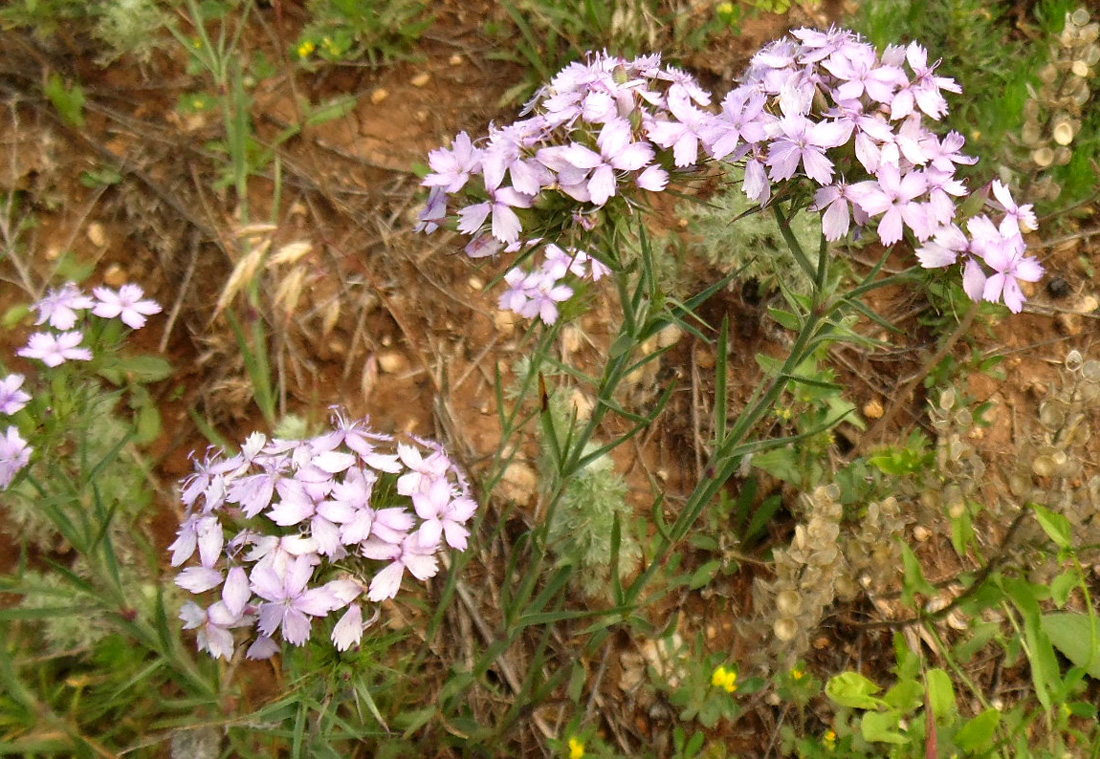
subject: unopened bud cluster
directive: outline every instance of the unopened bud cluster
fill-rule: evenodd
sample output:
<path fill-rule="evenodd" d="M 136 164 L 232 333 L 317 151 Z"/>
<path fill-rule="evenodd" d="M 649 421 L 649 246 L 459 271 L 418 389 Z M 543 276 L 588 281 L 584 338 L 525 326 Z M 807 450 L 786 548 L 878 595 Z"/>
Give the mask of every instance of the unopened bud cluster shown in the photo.
<path fill-rule="evenodd" d="M 1092 96 L 1090 81 L 1095 75 L 1097 64 L 1100 60 L 1100 24 L 1090 20 L 1089 12 L 1082 7 L 1066 15 L 1065 26 L 1052 50 L 1052 61 L 1039 71 L 1040 84 L 1037 91 L 1033 89 L 1024 111 L 1025 119 L 1020 140 L 1027 153 L 1024 163 L 1025 168 L 1037 173 L 1043 172 L 1050 167 L 1068 164 L 1073 156 L 1073 144 L 1082 129 L 1083 108 Z M 1062 190 L 1050 175 L 1042 175 L 1032 189 L 1031 195 L 1037 199 L 1055 200 Z"/>

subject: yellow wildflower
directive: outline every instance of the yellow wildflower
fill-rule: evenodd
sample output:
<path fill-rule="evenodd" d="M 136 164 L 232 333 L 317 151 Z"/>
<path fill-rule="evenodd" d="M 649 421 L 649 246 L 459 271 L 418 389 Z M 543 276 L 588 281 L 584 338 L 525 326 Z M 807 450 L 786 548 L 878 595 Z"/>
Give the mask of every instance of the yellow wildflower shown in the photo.
<path fill-rule="evenodd" d="M 584 748 L 584 743 L 573 736 L 568 742 L 569 754 L 569 759 L 582 759 L 585 753 Z"/>
<path fill-rule="evenodd" d="M 303 59 L 308 57 L 315 49 L 315 44 L 310 40 L 305 40 L 298 46 L 297 51 L 298 57 Z"/>
<path fill-rule="evenodd" d="M 714 687 L 719 687 L 723 688 L 729 693 L 735 692 L 737 688 L 737 674 L 735 670 L 728 670 L 723 666 L 719 666 L 712 675 L 711 682 Z"/>
<path fill-rule="evenodd" d="M 823 742 L 826 748 L 831 751 L 835 749 L 836 745 L 837 735 L 834 730 L 830 729 L 823 735 Z"/>
<path fill-rule="evenodd" d="M 798 668 L 793 668 L 790 673 L 792 679 L 796 681 L 801 680 L 804 676 L 804 671 Z"/>

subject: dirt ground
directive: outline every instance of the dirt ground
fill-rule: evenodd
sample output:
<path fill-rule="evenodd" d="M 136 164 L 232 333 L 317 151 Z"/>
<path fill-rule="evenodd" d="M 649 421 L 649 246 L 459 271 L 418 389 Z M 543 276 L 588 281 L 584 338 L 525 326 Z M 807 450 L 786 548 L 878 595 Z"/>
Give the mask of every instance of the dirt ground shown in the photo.
<path fill-rule="evenodd" d="M 272 223 L 251 233 L 277 249 L 302 241 L 311 247 L 299 261 L 265 275 L 269 298 L 294 286 L 294 308 L 268 308 L 281 409 L 321 421 L 335 403 L 387 430 L 442 438 L 475 475 L 500 442 L 493 385 L 496 369 L 507 372 L 521 351 L 524 326 L 498 312 L 489 282 L 502 271 L 498 262 L 477 266 L 462 255 L 459 238 L 442 232 L 422 237 L 411 230 L 423 198 L 415 168 L 461 129 L 475 135 L 516 112 L 498 100 L 524 76 L 520 67 L 493 59 L 495 44 L 482 33 L 489 4 L 444 0 L 414 59 L 375 69 L 358 65 L 322 66 L 314 72 L 279 65 L 306 12 L 288 4 L 282 20 L 268 7 L 257 12 L 248 40 L 278 65 L 278 73 L 255 84 L 251 112 L 259 142 L 271 145 L 312 106 L 350 95 L 355 104 L 345 115 L 305 129 L 274 149 L 278 159 L 259 168 L 248 187 L 248 221 Z M 44 41 L 22 31 L 0 32 L 0 194 L 19 193 L 19 213 L 32 222 L 19 243 L 32 254 L 38 284 L 72 255 L 96 266 L 88 284 L 138 282 L 165 310 L 135 339 L 142 350 L 165 352 L 179 371 L 157 389 L 166 431 L 153 450 L 165 494 L 158 538 L 168 543 L 179 519 L 170 485 L 190 471 L 189 453 L 209 445 L 190 417 L 196 413 L 231 441 L 265 425 L 252 400 L 238 345 L 224 316 L 211 317 L 239 259 L 243 208 L 232 189 L 214 189 L 222 163 L 210 144 L 223 136 L 219 112 L 180 113 L 180 97 L 209 85 L 187 72 L 184 57 L 172 46 L 143 65 L 99 66 L 86 39 L 63 34 Z M 1010 468 L 1065 355 L 1073 347 L 1096 359 L 1098 327 L 1095 305 L 1100 238 L 1075 234 L 1096 226 L 1088 217 L 1065 223 L 1054 244 L 1035 241 L 1048 275 L 1063 284 L 1033 288 L 1026 314 L 981 323 L 950 349 L 958 357 L 1003 355 L 1003 377 L 971 372 L 969 393 L 994 405 L 977 440 L 992 470 Z M 704 434 L 698 423 L 715 346 L 685 337 L 630 389 L 642 404 L 673 376 L 681 381 L 667 411 L 654 431 L 616 456 L 643 508 L 650 504 L 650 482 L 659 479 L 671 504 L 682 502 L 700 475 Z M 843 349 L 834 356 L 849 397 L 860 410 L 879 403 L 884 421 L 852 443 L 865 448 L 928 424 L 922 383 L 900 398 L 897 390 L 929 368 L 933 336 L 918 318 L 927 304 L 915 293 L 892 292 L 873 305 L 904 332 L 889 337 L 894 350 L 875 353 Z M 731 372 L 743 380 L 743 399 L 759 377 L 753 355 L 780 347 L 763 305 L 738 288 L 721 294 L 703 312 L 716 326 L 727 313 L 732 316 Z M 792 24 L 821 23 L 823 18 L 768 16 L 748 20 L 744 37 L 728 40 L 693 62 L 708 85 L 721 93 L 754 50 Z M 738 654 L 732 619 L 751 610 L 749 578 L 735 574 L 703 605 L 683 609 L 690 628 L 706 630 L 709 645 Z M 565 333 L 564 351 L 582 365 L 596 361 L 611 339 L 606 310 L 596 309 Z M 84 85 L 86 126 L 67 125 L 42 94 L 41 85 L 53 72 Z M 886 635 L 845 643 L 839 623 L 823 633 L 822 656 L 842 662 L 890 645 Z M 609 686 L 625 729 L 639 736 L 651 734 L 662 713 L 652 705 L 642 708 Z M 533 510 L 538 502 L 533 466 L 521 456 L 504 495 Z M 19 281 L 0 281 L 0 311 L 29 297 Z M 0 338 L 6 356 L 26 339 L 22 325 Z M 752 747 L 754 723 L 743 722 L 729 740 Z M 90 184 L 88 175 L 109 168 L 119 175 L 114 184 Z M 1100 472 L 1097 440 L 1092 440 L 1087 465 Z M 701 264 L 691 275 L 701 283 L 714 274 Z M 992 476 L 986 488 L 994 498 L 1005 486 Z M 680 228 L 672 210 L 662 224 Z"/>

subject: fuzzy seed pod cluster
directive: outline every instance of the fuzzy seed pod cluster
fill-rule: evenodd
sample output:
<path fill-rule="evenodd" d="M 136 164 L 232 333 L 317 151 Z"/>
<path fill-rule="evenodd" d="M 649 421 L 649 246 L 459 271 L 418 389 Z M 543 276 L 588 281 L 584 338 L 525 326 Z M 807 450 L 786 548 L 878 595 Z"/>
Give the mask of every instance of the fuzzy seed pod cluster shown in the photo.
<path fill-rule="evenodd" d="M 1100 24 L 1090 20 L 1090 13 L 1083 7 L 1066 14 L 1066 23 L 1053 48 L 1051 61 L 1039 71 L 1040 84 L 1037 90 L 1031 88 L 1030 97 L 1025 106 L 1025 120 L 1019 141 L 1027 153 L 1022 165 L 1036 178 L 1029 194 L 1036 199 L 1055 200 L 1062 189 L 1046 171 L 1049 167 L 1067 165 L 1073 157 L 1073 144 L 1082 127 L 1083 109 L 1092 96 L 1092 81 L 1100 58 Z"/>
<path fill-rule="evenodd" d="M 952 386 L 941 393 L 937 403 L 930 410 L 930 425 L 938 433 L 934 469 L 940 480 L 937 487 L 926 490 L 922 497 L 923 505 L 932 509 L 936 513 L 945 513 L 954 520 L 960 517 L 965 513 L 967 502 L 974 499 L 985 475 L 986 465 L 976 448 L 969 442 L 970 433 L 976 423 L 973 414 L 966 405 L 959 402 L 958 394 Z"/>
<path fill-rule="evenodd" d="M 1071 350 L 1064 363 L 1059 384 L 1050 387 L 1040 407 L 1038 424 L 1009 479 L 1010 490 L 1020 501 L 1038 503 L 1064 515 L 1072 524 L 1075 544 L 1083 545 L 1100 544 L 1100 476 L 1090 472 L 1082 457 L 1088 458 L 1084 451 L 1100 415 L 1100 361 L 1093 359 L 1086 360 L 1078 350 Z"/>
<path fill-rule="evenodd" d="M 800 497 L 800 504 L 807 520 L 797 526 L 790 547 L 775 551 L 775 579 L 769 582 L 757 579 L 754 588 L 755 608 L 769 610 L 772 626 L 771 651 L 775 658 L 796 660 L 809 646 L 809 636 L 821 622 L 825 610 L 835 599 L 838 578 L 847 573 L 847 565 L 839 544 L 843 508 L 839 501 L 840 487 L 834 483 L 816 488 Z"/>

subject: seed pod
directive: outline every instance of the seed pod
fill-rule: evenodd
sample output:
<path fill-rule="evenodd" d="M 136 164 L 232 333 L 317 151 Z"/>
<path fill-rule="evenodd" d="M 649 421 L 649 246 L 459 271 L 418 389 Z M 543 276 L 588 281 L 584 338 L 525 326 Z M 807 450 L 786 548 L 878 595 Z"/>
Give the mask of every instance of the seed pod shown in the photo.
<path fill-rule="evenodd" d="M 1083 60 L 1076 60 L 1072 62 L 1070 70 L 1074 75 L 1083 79 L 1089 75 L 1089 67 Z"/>
<path fill-rule="evenodd" d="M 1038 76 L 1042 82 L 1049 84 L 1053 83 L 1057 79 L 1058 75 L 1057 67 L 1053 64 L 1046 64 L 1040 71 Z"/>
<path fill-rule="evenodd" d="M 1044 146 L 1033 151 L 1031 155 L 1032 161 L 1040 168 L 1045 168 L 1051 165 L 1054 157 L 1054 153 L 1052 149 Z"/>
<path fill-rule="evenodd" d="M 1078 8 L 1068 15 L 1068 23 L 1071 23 L 1075 26 L 1082 27 L 1089 23 L 1090 17 L 1090 13 L 1083 7 Z"/>
<path fill-rule="evenodd" d="M 1052 135 L 1055 142 L 1059 145 L 1064 146 L 1068 145 L 1072 142 L 1076 132 L 1075 126 L 1072 119 L 1067 115 L 1063 113 L 1055 117 L 1052 128 Z"/>
<path fill-rule="evenodd" d="M 1053 164 L 1059 166 L 1063 166 L 1068 164 L 1072 158 L 1072 151 L 1067 147 L 1061 147 L 1061 146 L 1055 150 Z"/>
<path fill-rule="evenodd" d="M 1067 411 L 1065 404 L 1058 400 L 1048 400 L 1041 404 L 1040 408 L 1039 417 L 1040 424 L 1046 429 L 1051 432 L 1055 432 L 1063 427 L 1066 421 Z"/>
<path fill-rule="evenodd" d="M 1100 361 L 1094 360 L 1090 360 L 1083 363 L 1080 369 L 1080 376 L 1082 381 L 1090 383 L 1100 383 Z"/>
<path fill-rule="evenodd" d="M 791 617 L 796 616 L 801 613 L 803 602 L 802 597 L 797 591 L 791 590 L 786 590 L 778 594 L 775 601 L 777 610 L 783 617 Z"/>
<path fill-rule="evenodd" d="M 789 642 L 794 639 L 797 634 L 798 628 L 797 622 L 793 618 L 785 617 L 777 620 L 773 625 L 773 630 L 776 637 L 783 642 Z"/>
<path fill-rule="evenodd" d="M 945 410 L 949 410 L 954 407 L 956 400 L 956 393 L 954 389 L 949 387 L 941 393 L 939 400 L 939 407 Z"/>
<path fill-rule="evenodd" d="M 1054 474 L 1055 466 L 1050 456 L 1037 456 L 1032 462 L 1032 469 L 1035 475 L 1042 477 L 1050 477 Z"/>
<path fill-rule="evenodd" d="M 1072 373 L 1076 373 L 1083 365 L 1083 356 L 1078 350 L 1074 349 L 1067 354 L 1064 364 L 1066 370 Z"/>

